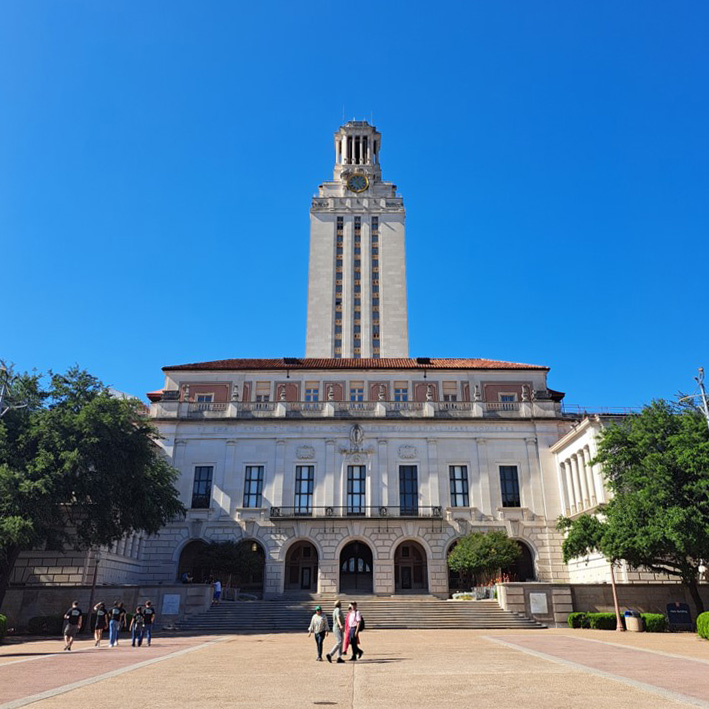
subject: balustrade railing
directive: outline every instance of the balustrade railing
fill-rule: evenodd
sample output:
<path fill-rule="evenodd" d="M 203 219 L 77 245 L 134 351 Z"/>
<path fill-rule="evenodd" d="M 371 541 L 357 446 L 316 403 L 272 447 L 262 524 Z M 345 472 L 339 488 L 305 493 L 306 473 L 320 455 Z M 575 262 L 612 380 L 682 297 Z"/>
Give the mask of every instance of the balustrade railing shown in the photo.
<path fill-rule="evenodd" d="M 325 518 L 355 518 L 360 517 L 385 519 L 386 518 L 423 518 L 440 519 L 443 515 L 443 508 L 439 506 L 358 506 L 274 506 L 270 508 L 270 519 Z"/>

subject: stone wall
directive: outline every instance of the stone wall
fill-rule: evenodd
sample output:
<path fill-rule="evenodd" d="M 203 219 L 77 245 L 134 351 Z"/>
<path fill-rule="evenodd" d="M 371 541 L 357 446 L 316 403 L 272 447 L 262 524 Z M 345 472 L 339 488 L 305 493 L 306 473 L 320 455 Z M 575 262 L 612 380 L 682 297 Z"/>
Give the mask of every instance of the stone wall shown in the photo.
<path fill-rule="evenodd" d="M 104 602 L 108 607 L 118 600 L 122 601 L 129 613 L 147 600 L 151 600 L 157 612 L 157 628 L 165 627 L 184 617 L 207 610 L 211 601 L 211 587 L 207 585 L 176 584 L 176 585 L 141 586 L 96 586 L 93 603 Z M 78 600 L 83 613 L 88 613 L 91 594 L 91 585 L 70 586 L 50 586 L 35 585 L 8 589 L 4 600 L 2 611 L 8 618 L 8 628 L 24 629 L 31 617 L 64 614 L 74 600 Z"/>
<path fill-rule="evenodd" d="M 526 582 L 513 583 L 510 582 L 496 585 L 498 602 L 503 609 L 534 619 L 550 627 L 566 627 L 568 614 L 573 611 L 571 586 L 563 584 L 557 584 Z"/>

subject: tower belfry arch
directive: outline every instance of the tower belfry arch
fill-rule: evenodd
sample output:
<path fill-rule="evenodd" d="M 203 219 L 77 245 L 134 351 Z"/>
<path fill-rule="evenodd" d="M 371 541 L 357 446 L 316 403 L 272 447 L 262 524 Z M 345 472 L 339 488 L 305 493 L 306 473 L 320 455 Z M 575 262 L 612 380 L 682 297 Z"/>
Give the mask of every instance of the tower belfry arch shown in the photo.
<path fill-rule="evenodd" d="M 371 358 L 408 357 L 408 321 L 407 316 L 404 211 L 403 201 L 396 191 L 396 185 L 382 180 L 379 159 L 382 135 L 366 121 L 352 120 L 341 126 L 334 136 L 335 160 L 333 179 L 320 185 L 318 195 L 313 198 L 310 213 L 310 245 L 306 358 Z"/>

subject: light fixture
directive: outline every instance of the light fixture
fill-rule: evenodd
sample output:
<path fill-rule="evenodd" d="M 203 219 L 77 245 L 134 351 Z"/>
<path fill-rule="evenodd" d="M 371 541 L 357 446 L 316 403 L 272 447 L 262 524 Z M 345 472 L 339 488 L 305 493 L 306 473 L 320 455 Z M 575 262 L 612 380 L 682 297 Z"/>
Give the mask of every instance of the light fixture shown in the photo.
<path fill-rule="evenodd" d="M 252 552 L 254 552 L 254 553 L 258 551 L 258 546 L 256 542 L 253 542 L 251 548 Z"/>

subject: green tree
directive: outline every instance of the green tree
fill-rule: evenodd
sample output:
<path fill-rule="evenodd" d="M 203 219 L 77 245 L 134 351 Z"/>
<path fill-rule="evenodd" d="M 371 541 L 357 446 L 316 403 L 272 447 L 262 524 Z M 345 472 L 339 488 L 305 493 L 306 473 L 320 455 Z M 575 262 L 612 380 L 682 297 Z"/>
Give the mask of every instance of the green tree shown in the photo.
<path fill-rule="evenodd" d="M 599 509 L 603 519 L 596 547 L 609 560 L 625 560 L 633 569 L 645 568 L 677 578 L 686 586 L 699 613 L 703 612 L 704 606 L 698 589 L 699 571 L 703 559 L 709 559 L 709 434 L 704 417 L 696 409 L 678 407 L 663 401 L 655 401 L 641 412 L 603 430 L 599 436 L 598 453 L 594 461 L 601 464 L 612 496 L 611 500 Z M 569 528 L 570 534 L 586 522 L 581 516 Z"/>
<path fill-rule="evenodd" d="M 510 566 L 521 556 L 521 551 L 519 546 L 514 540 L 510 539 L 504 531 L 493 531 L 485 533 L 472 532 L 460 539 L 456 545 L 450 552 L 447 559 L 449 568 L 460 575 L 461 579 L 467 586 L 472 587 L 474 580 L 486 582 L 492 580 L 500 570 Z"/>
<path fill-rule="evenodd" d="M 8 375 L 9 392 L 15 401 L 22 399 L 26 406 L 9 410 L 0 421 L 0 604 L 4 596 L 15 563 L 21 551 L 33 548 L 60 550 L 68 547 L 83 548 L 107 545 L 133 532 L 157 533 L 165 524 L 185 512 L 174 484 L 178 474 L 168 463 L 157 444 L 158 433 L 147 417 L 140 401 L 112 396 L 103 384 L 85 371 L 75 367 L 63 374 L 52 374 L 45 389 L 41 375 Z"/>

